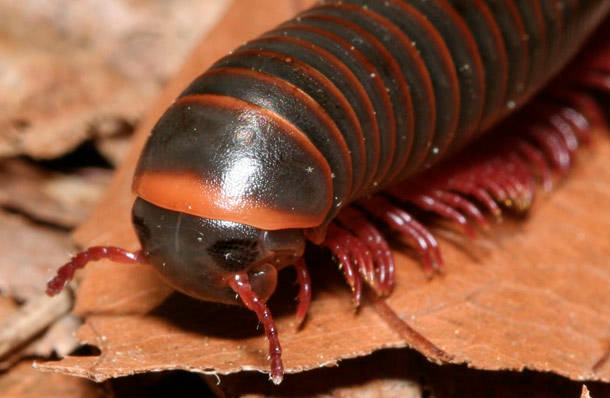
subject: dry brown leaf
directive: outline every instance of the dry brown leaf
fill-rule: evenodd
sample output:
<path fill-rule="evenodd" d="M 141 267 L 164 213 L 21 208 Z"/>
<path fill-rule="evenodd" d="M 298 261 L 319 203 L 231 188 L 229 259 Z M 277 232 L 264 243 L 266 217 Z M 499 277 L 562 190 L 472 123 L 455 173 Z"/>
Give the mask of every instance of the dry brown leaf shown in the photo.
<path fill-rule="evenodd" d="M 554 372 L 575 379 L 610 380 L 610 365 L 602 366 L 596 374 L 590 368 L 603 355 L 610 333 L 610 266 L 607 259 L 610 252 L 608 203 L 610 199 L 610 170 L 607 165 L 610 149 L 609 140 L 601 139 L 592 154 L 586 154 L 568 180 L 551 195 L 537 202 L 530 219 L 491 237 L 477 242 L 442 241 L 447 267 L 445 275 L 427 280 L 416 261 L 402 253 L 397 253 L 397 285 L 388 302 L 397 314 L 434 343 L 454 356 L 456 362 L 483 369 L 531 369 Z M 267 370 L 266 341 L 255 329 L 256 319 L 247 312 L 199 302 L 177 295 L 157 306 L 169 294 L 149 268 L 100 262 L 91 266 L 81 287 L 76 308 L 77 314 L 86 316 L 86 322 L 77 335 L 82 341 L 102 348 L 100 357 L 68 357 L 58 362 L 38 365 L 42 369 L 89 377 L 98 380 L 152 370 L 177 369 L 224 374 L 244 370 Z M 380 348 L 403 347 L 407 344 L 367 305 L 355 314 L 351 307 L 350 296 L 331 269 L 314 269 L 315 295 L 306 325 L 299 333 L 294 331 L 292 302 L 273 300 L 272 305 L 280 332 L 287 372 L 294 372 L 335 364 L 338 360 L 367 354 Z M 103 204 L 76 237 L 81 245 L 112 244 L 134 249 L 137 243 L 129 222 L 129 212 L 133 199 L 128 190 L 137 153 L 156 118 L 192 77 L 229 48 L 260 31 L 262 27 L 238 22 L 246 20 L 257 21 L 257 15 L 281 14 L 276 2 L 259 0 L 234 7 L 218 28 L 203 43 L 142 124 L 133 151 L 115 179 Z M 237 33 L 233 26 L 244 26 Z"/>
<path fill-rule="evenodd" d="M 126 123 L 133 124 L 157 93 L 161 84 L 176 71 L 200 36 L 207 31 L 222 13 L 231 0 L 181 0 L 159 1 L 100 0 L 82 1 L 63 0 L 44 2 L 29 0 L 22 1 L 0 0 L 0 68 L 2 72 L 0 84 L 0 157 L 24 154 L 37 158 L 53 158 L 71 150 L 91 136 L 110 135 L 123 130 Z"/>
<path fill-rule="evenodd" d="M 0 295 L 0 321 L 4 320 L 7 317 L 13 313 L 18 309 L 19 305 L 14 300 L 9 297 L 3 296 Z"/>
<path fill-rule="evenodd" d="M 66 314 L 54 323 L 40 336 L 10 352 L 3 356 L 0 356 L 0 371 L 4 371 L 10 368 L 23 359 L 35 357 L 40 358 L 49 358 L 55 353 L 58 357 L 63 357 L 73 352 L 80 346 L 80 342 L 74 337 L 75 332 L 82 323 L 78 318 L 70 314 Z M 10 314 L 3 314 L 0 309 L 0 321 L 4 320 L 5 317 L 17 311 L 19 307 L 15 305 Z"/>
<path fill-rule="evenodd" d="M 7 372 L 0 375 L 0 396 L 5 398 L 22 397 L 58 397 L 73 398 L 80 397 L 84 398 L 107 397 L 108 393 L 104 386 L 95 384 L 88 381 L 59 374 L 45 373 L 38 372 L 33 369 L 30 361 L 23 361 Z"/>
<path fill-rule="evenodd" d="M 369 356 L 343 361 L 339 367 L 331 368 L 322 368 L 286 377 L 280 386 L 271 385 L 265 375 L 254 372 L 245 372 L 217 378 L 213 376 L 203 376 L 211 387 L 219 396 L 252 398 L 265 397 L 371 397 L 432 397 L 436 398 L 481 397 L 572 398 L 579 396 L 582 390 L 582 384 L 550 373 L 501 371 L 497 372 L 483 371 L 456 365 L 437 366 L 427 361 L 420 355 L 410 350 L 399 350 L 392 349 L 379 351 Z M 587 385 L 593 398 L 610 396 L 610 384 L 590 382 Z"/>
<path fill-rule="evenodd" d="M 0 322 L 0 357 L 2 361 L 1 367 L 8 366 L 27 355 L 36 354 L 35 345 L 30 344 L 50 325 L 66 315 L 70 310 L 73 304 L 73 299 L 71 293 L 66 291 L 52 298 L 42 294 L 35 298 L 29 300 Z M 57 341 L 50 344 L 60 347 L 67 336 L 56 335 Z"/>
<path fill-rule="evenodd" d="M 388 359 L 393 359 L 391 354 L 367 359 L 350 361 L 337 368 L 324 368 L 287 378 L 280 386 L 273 386 L 263 377 L 250 373 L 246 373 L 225 377 L 221 377 L 219 381 L 213 376 L 205 376 L 211 388 L 220 396 L 249 398 L 303 396 L 314 398 L 425 398 L 424 388 L 418 380 L 420 373 L 413 371 L 413 360 L 421 362 L 421 358 L 412 357 L 410 363 L 406 366 L 401 362 L 390 361 L 398 365 L 393 368 L 400 371 L 388 372 L 383 366 L 388 364 Z"/>
<path fill-rule="evenodd" d="M 66 232 L 55 230 L 51 228 L 35 224 L 21 216 L 0 211 L 0 258 L 0 292 L 4 295 L 16 298 L 20 300 L 26 300 L 38 296 L 44 292 L 46 282 L 54 272 L 56 264 L 62 264 L 73 250 L 74 246 L 69 236 Z"/>
<path fill-rule="evenodd" d="M 53 323 L 45 333 L 38 339 L 32 342 L 28 347 L 23 350 L 23 356 L 33 356 L 45 358 L 49 358 L 54 352 L 58 357 L 63 357 L 73 352 L 80 344 L 78 340 L 74 337 L 76 331 L 82 323 L 80 319 L 71 314 L 66 314 L 57 321 Z"/>
<path fill-rule="evenodd" d="M 14 159 L 2 162 L 0 166 L 0 204 L 44 222 L 58 224 L 66 227 L 75 225 L 83 219 L 97 200 L 109 178 L 109 171 L 104 170 L 84 169 L 72 174 L 65 174 L 47 171 L 31 162 Z M 51 275 L 57 261 L 63 261 L 73 250 L 74 246 L 67 232 L 44 224 L 37 224 L 25 217 L 0 211 L 0 245 L 3 255 L 0 261 L 0 291 L 20 300 L 34 301 L 44 294 L 44 283 Z M 36 322 L 18 327 L 12 323 L 0 325 L 0 350 L 8 355 L 1 355 L 0 369 L 4 369 L 25 357 L 31 356 L 48 357 L 54 352 L 61 356 L 71 352 L 79 345 L 73 335 L 80 323 L 74 316 L 66 315 L 40 336 L 49 324 Z M 39 318 L 52 322 L 70 310 L 72 299 L 60 309 L 55 302 L 51 308 L 61 313 L 54 315 L 55 311 L 42 311 L 50 318 Z M 40 339 L 32 341 L 32 335 Z"/>
<path fill-rule="evenodd" d="M 13 314 L 18 310 L 19 306 L 17 302 L 10 297 L 2 296 L 0 294 L 0 323 Z M 12 366 L 23 357 L 19 353 L 12 353 L 4 357 L 0 356 L 0 371 L 6 370 Z"/>
<path fill-rule="evenodd" d="M 95 142 L 95 147 L 106 160 L 114 166 L 118 166 L 127 156 L 130 150 L 131 138 L 131 134 L 118 134 L 111 136 L 98 138 Z"/>
<path fill-rule="evenodd" d="M 11 159 L 0 163 L 0 205 L 23 213 L 36 220 L 69 228 L 75 227 L 84 221 L 100 198 L 109 182 L 111 174 L 111 170 L 90 168 L 82 169 L 69 174 L 49 171 L 34 163 L 18 159 Z"/>
<path fill-rule="evenodd" d="M 3 371 L 11 367 L 25 357 L 36 357 L 49 358 L 53 352 L 60 356 L 64 356 L 73 351 L 78 347 L 79 343 L 74 337 L 74 333 L 81 324 L 80 320 L 73 315 L 67 314 L 61 318 L 55 323 L 37 339 L 23 346 L 18 346 L 18 349 L 8 352 L 7 355 L 0 355 L 0 371 Z M 4 322 L 12 318 L 20 310 L 20 306 L 12 299 L 4 296 L 0 296 L 0 333 L 2 337 L 6 337 L 6 330 L 15 326 L 12 322 L 9 326 Z M 5 341 L 0 338 L 0 351 L 5 347 L 1 347 Z"/>

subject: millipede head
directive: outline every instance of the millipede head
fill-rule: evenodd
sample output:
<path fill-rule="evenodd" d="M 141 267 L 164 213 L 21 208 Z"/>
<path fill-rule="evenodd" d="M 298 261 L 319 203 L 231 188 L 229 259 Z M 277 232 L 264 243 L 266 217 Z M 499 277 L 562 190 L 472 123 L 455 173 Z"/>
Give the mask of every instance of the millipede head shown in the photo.
<path fill-rule="evenodd" d="M 266 301 L 275 289 L 277 281 L 277 270 L 292 264 L 302 255 L 305 245 L 305 240 L 299 229 L 289 230 L 267 231 L 243 224 L 227 221 L 208 219 L 161 208 L 142 199 L 137 199 L 132 210 L 133 223 L 147 259 L 170 285 L 187 294 L 202 300 L 230 304 L 243 304 L 229 285 L 229 280 L 237 273 L 247 274 L 253 290 L 262 301 Z"/>

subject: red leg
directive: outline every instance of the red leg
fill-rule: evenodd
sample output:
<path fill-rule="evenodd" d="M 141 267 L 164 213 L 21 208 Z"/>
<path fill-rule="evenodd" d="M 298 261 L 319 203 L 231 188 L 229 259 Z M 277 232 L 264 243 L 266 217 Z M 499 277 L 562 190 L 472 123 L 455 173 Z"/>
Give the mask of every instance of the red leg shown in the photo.
<path fill-rule="evenodd" d="M 411 203 L 424 210 L 430 211 L 453 221 L 462 227 L 467 236 L 474 238 L 476 234 L 466 217 L 452 207 L 445 204 L 426 194 L 404 194 L 396 191 L 396 197 L 401 200 Z"/>
<path fill-rule="evenodd" d="M 592 126 L 592 128 L 601 129 L 607 129 L 607 124 L 603 111 L 595 99 L 582 90 L 569 89 L 562 89 L 558 90 L 554 90 L 551 94 L 552 97 L 560 100 L 570 105 L 583 115 Z M 587 131 L 587 136 L 590 140 L 591 131 Z M 588 142 L 586 137 L 584 142 Z"/>
<path fill-rule="evenodd" d="M 46 291 L 47 295 L 52 296 L 58 294 L 73 277 L 76 270 L 82 268 L 90 261 L 97 261 L 103 259 L 108 259 L 114 262 L 132 264 L 144 262 L 144 256 L 142 251 L 130 252 L 120 248 L 114 247 L 91 247 L 84 251 L 77 254 L 67 263 L 58 269 L 57 275 L 48 282 Z"/>
<path fill-rule="evenodd" d="M 516 149 L 513 148 L 506 156 L 508 162 L 512 165 L 511 169 L 513 169 L 515 173 L 516 178 L 518 178 L 526 193 L 532 192 L 535 188 L 535 182 L 533 172 L 526 162 Z"/>
<path fill-rule="evenodd" d="M 525 211 L 530 208 L 534 198 L 535 192 L 535 183 L 532 170 L 528 167 L 526 162 L 519 155 L 517 151 L 514 150 L 506 156 L 507 162 L 511 165 L 510 168 L 514 174 L 519 192 L 519 196 L 515 199 L 517 211 Z"/>
<path fill-rule="evenodd" d="M 352 247 L 350 251 L 352 256 L 354 259 L 360 274 L 365 281 L 372 287 L 376 289 L 378 285 L 375 270 L 374 263 L 371 252 L 367 246 L 362 241 L 359 237 L 355 236 L 350 240 Z"/>
<path fill-rule="evenodd" d="M 340 233 L 344 235 L 341 239 L 344 241 L 344 249 L 348 251 L 350 256 L 358 269 L 359 273 L 372 287 L 377 288 L 377 283 L 373 257 L 369 248 L 365 245 L 360 237 L 354 234 L 354 231 L 347 225 L 343 225 L 343 222 L 340 222 L 341 228 L 331 230 L 336 231 L 341 231 Z M 338 216 L 338 220 L 343 219 Z"/>
<path fill-rule="evenodd" d="M 588 64 L 591 69 L 596 69 L 602 72 L 610 73 L 610 47 L 610 41 L 605 41 L 607 42 L 602 44 L 605 48 L 600 49 L 596 52 L 595 56 L 591 58 L 590 63 Z"/>
<path fill-rule="evenodd" d="M 519 140 L 517 144 L 518 151 L 527 159 L 536 176 L 540 179 L 544 189 L 548 191 L 553 187 L 553 180 L 551 170 L 544 156 L 540 150 L 525 140 Z"/>
<path fill-rule="evenodd" d="M 404 235 L 414 243 L 415 248 L 421 256 L 425 268 L 429 273 L 438 268 L 442 265 L 442 261 L 436 240 L 429 231 L 415 220 L 405 211 L 393 205 L 387 200 L 378 196 L 357 203 L 373 216 L 377 218 L 394 230 Z"/>
<path fill-rule="evenodd" d="M 504 200 L 506 207 L 512 208 L 521 211 L 528 210 L 531 200 L 528 200 L 529 196 L 523 183 L 518 178 L 515 171 L 509 171 L 510 165 L 509 163 L 504 163 L 501 165 L 494 165 L 496 166 L 493 172 L 489 177 L 499 184 L 506 193 L 506 196 Z"/>
<path fill-rule="evenodd" d="M 543 102 L 537 101 L 536 106 L 534 106 L 531 112 L 532 114 L 531 119 L 535 118 L 539 120 L 543 119 L 549 127 L 553 129 L 558 135 L 562 137 L 566 147 L 571 152 L 575 151 L 578 147 L 578 140 L 576 134 L 572 128 L 561 116 L 560 111 L 557 105 Z"/>
<path fill-rule="evenodd" d="M 496 199 L 503 202 L 508 207 L 523 211 L 528 209 L 533 199 L 533 176 L 525 161 L 523 161 L 514 147 L 510 151 L 501 156 L 489 157 L 483 162 L 489 165 L 482 174 L 476 178 L 489 187 L 497 191 L 496 195 Z"/>
<path fill-rule="evenodd" d="M 438 271 L 442 269 L 444 263 L 440 252 L 440 248 L 436 239 L 432 233 L 426 228 L 421 224 L 414 219 L 405 211 L 399 208 L 395 208 L 396 214 L 402 219 L 405 224 L 411 225 L 415 232 L 416 232 L 426 240 L 431 249 L 431 256 L 433 264 L 432 263 L 433 269 Z"/>
<path fill-rule="evenodd" d="M 472 182 L 468 182 L 455 179 L 457 180 L 450 181 L 446 188 L 465 195 L 471 195 L 484 205 L 492 215 L 496 218 L 497 222 L 501 222 L 502 216 L 502 212 L 498 205 L 487 191 L 481 187 L 478 186 Z"/>
<path fill-rule="evenodd" d="M 590 89 L 610 92 L 610 76 L 607 72 L 596 70 L 589 70 L 580 74 L 577 82 Z"/>
<path fill-rule="evenodd" d="M 484 174 L 482 173 L 476 177 L 476 180 L 473 176 L 473 182 L 475 182 L 481 187 L 488 191 L 494 197 L 496 201 L 501 203 L 506 201 L 508 197 L 508 193 L 506 191 L 498 181 L 494 180 L 490 173 Z"/>
<path fill-rule="evenodd" d="M 259 321 L 264 327 L 266 336 L 269 342 L 269 353 L 271 364 L 270 378 L 275 385 L 280 384 L 283 379 L 283 375 L 284 371 L 281 356 L 282 352 L 276 327 L 273 319 L 271 313 L 265 303 L 261 301 L 251 288 L 247 274 L 243 273 L 238 273 L 228 281 L 230 286 L 239 296 L 246 307 L 255 313 Z"/>
<path fill-rule="evenodd" d="M 475 220 L 476 220 L 480 227 L 485 229 L 489 228 L 489 224 L 483 215 L 478 208 L 478 207 L 468 200 L 454 193 L 447 191 L 439 190 L 431 191 L 431 195 L 442 202 L 450 206 L 460 209 Z"/>
<path fill-rule="evenodd" d="M 565 175 L 570 167 L 571 161 L 569 153 L 561 141 L 549 129 L 538 126 L 535 126 L 530 129 L 529 134 L 544 151 L 549 158 L 551 163 L 561 175 Z"/>
<path fill-rule="evenodd" d="M 311 299 L 311 280 L 307 266 L 301 257 L 294 265 L 297 275 L 297 282 L 299 286 L 298 300 L 299 302 L 296 315 L 297 327 L 301 326 L 306 316 Z"/>
<path fill-rule="evenodd" d="M 359 236 L 356 235 L 355 243 L 358 255 L 358 266 L 362 276 L 368 284 L 376 290 L 378 290 L 379 286 L 379 281 L 385 278 L 378 278 L 375 267 L 375 262 L 372 254 L 370 249 Z"/>
<path fill-rule="evenodd" d="M 373 224 L 370 223 L 361 212 L 352 207 L 349 207 L 342 210 L 338 217 L 339 222 L 356 236 L 366 249 L 365 252 L 366 270 L 372 274 L 367 278 L 367 281 L 379 295 L 384 295 L 389 294 L 392 288 L 394 275 L 394 263 L 393 256 L 389 247 L 382 235 Z"/>
<path fill-rule="evenodd" d="M 559 111 L 561 116 L 565 121 L 569 123 L 576 129 L 578 136 L 578 140 L 587 143 L 590 139 L 590 133 L 592 126 L 584 115 L 580 112 L 570 107 L 564 106 Z"/>
<path fill-rule="evenodd" d="M 334 223 L 331 223 L 328 228 L 327 237 L 322 246 L 327 247 L 339 261 L 340 267 L 343 271 L 346 279 L 353 293 L 354 306 L 358 307 L 360 305 L 362 293 L 362 280 L 359 273 L 354 265 L 352 251 L 354 250 L 353 243 L 354 236 L 348 231 L 340 227 Z"/>

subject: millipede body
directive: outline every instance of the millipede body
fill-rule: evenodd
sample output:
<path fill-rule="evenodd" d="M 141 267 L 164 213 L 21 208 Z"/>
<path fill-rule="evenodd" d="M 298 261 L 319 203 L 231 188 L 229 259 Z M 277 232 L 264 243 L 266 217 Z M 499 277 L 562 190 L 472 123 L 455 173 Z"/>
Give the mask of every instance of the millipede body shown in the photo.
<path fill-rule="evenodd" d="M 588 141 L 591 130 L 605 126 L 597 104 L 583 87 L 600 91 L 610 91 L 610 42 L 608 32 L 595 35 L 587 55 L 539 95 L 582 47 L 610 10 L 610 1 L 548 0 L 327 0 L 234 50 L 191 83 L 157 122 L 140 157 L 132 186 L 137 197 L 133 207 L 133 222 L 143 250 L 133 253 L 111 247 L 93 247 L 75 257 L 49 282 L 48 293 L 56 293 L 86 262 L 106 257 L 118 262 L 144 262 L 152 264 L 169 284 L 188 295 L 204 300 L 245 306 L 257 314 L 270 341 L 271 379 L 278 384 L 284 375 L 278 334 L 266 302 L 277 286 L 277 272 L 288 265 L 296 267 L 300 291 L 297 318 L 303 321 L 310 298 L 309 274 L 302 258 L 307 242 L 326 247 L 340 263 L 358 305 L 365 282 L 379 297 L 391 293 L 394 269 L 390 248 L 375 225 L 380 223 L 411 240 L 428 271 L 443 264 L 435 237 L 404 207 L 433 213 L 459 224 L 469 236 L 476 233 L 471 221 L 486 228 L 485 211 L 499 217 L 503 207 L 524 212 L 531 204 L 535 180 L 550 187 L 554 174 L 564 174 L 579 143 Z"/>

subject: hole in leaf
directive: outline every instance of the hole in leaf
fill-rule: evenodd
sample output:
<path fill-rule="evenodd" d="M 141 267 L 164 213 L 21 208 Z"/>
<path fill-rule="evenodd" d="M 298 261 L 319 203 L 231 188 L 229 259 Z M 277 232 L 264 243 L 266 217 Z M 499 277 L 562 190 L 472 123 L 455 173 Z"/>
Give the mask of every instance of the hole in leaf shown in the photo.
<path fill-rule="evenodd" d="M 70 356 L 83 357 L 100 356 L 101 354 L 101 350 L 96 346 L 88 344 L 85 344 L 78 347 L 71 353 L 70 352 Z"/>

